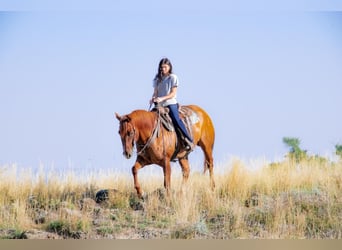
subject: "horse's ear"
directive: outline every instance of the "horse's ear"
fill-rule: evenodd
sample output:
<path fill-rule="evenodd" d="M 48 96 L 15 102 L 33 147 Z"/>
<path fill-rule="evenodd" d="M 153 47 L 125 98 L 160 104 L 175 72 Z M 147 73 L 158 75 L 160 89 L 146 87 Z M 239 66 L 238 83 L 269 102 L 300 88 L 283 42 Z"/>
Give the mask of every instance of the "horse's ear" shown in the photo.
<path fill-rule="evenodd" d="M 118 113 L 115 113 L 116 118 L 121 122 L 124 122 L 129 121 L 127 122 L 131 121 L 131 118 L 127 115 L 120 116 Z"/>
<path fill-rule="evenodd" d="M 118 120 L 121 121 L 122 118 L 121 117 L 119 114 L 115 112 L 115 115 Z"/>

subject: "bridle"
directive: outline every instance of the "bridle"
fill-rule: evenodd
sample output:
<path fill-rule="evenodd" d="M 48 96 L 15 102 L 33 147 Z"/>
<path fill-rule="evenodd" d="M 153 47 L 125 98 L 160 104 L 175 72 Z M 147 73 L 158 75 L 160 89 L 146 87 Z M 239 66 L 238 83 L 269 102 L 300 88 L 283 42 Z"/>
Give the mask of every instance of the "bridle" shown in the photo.
<path fill-rule="evenodd" d="M 133 128 L 133 134 L 131 135 L 129 135 L 133 137 L 132 143 L 134 148 L 134 143 L 135 143 L 140 146 L 142 146 L 142 147 L 138 152 L 137 150 L 137 155 L 139 155 L 143 154 L 147 147 L 151 146 L 150 145 L 157 136 L 159 132 L 160 126 L 160 119 L 157 119 L 155 122 L 153 130 L 149 138 L 145 144 L 137 144 L 137 142 L 135 140 L 136 130 L 134 126 L 134 125 L 131 124 Z M 129 123 L 128 119 L 122 122 Z M 127 136 L 126 134 L 125 136 Z"/>
<path fill-rule="evenodd" d="M 134 140 L 136 131 L 135 133 L 135 127 L 131 124 L 133 128 L 133 133 L 129 135 L 126 134 L 128 133 L 125 134 L 123 138 L 125 139 L 127 136 L 134 138 L 132 140 L 132 147 L 134 147 L 135 140 L 134 142 Z M 129 123 L 129 121 L 130 120 L 126 119 L 122 121 L 121 120 L 121 124 L 122 128 L 123 128 L 127 131 L 127 123 Z M 124 124 L 126 125 L 126 128 L 124 128 Z M 126 146 L 126 143 L 125 144 Z"/>

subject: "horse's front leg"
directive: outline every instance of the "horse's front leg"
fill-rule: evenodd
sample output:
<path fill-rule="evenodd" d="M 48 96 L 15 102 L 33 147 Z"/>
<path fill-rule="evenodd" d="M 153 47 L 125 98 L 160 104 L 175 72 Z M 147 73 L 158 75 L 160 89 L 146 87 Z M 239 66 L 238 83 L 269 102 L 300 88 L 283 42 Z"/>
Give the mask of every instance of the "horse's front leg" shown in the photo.
<path fill-rule="evenodd" d="M 132 168 L 132 172 L 134 181 L 134 186 L 137 192 L 138 197 L 141 199 L 143 194 L 142 190 L 140 186 L 140 184 L 138 180 L 138 170 L 142 168 L 145 165 L 143 165 L 138 161 L 137 160 Z"/>

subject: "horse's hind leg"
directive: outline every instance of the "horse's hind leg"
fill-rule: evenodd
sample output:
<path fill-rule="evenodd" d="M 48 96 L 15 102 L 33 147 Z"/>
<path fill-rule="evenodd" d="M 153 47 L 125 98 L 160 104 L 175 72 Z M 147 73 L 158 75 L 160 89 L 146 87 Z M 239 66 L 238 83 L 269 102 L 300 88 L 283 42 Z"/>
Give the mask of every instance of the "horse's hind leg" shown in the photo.
<path fill-rule="evenodd" d="M 213 170 L 213 162 L 212 155 L 210 160 L 206 160 L 205 164 L 207 164 L 207 168 L 209 169 L 210 179 L 210 184 L 213 191 L 215 187 L 214 175 Z"/>
<path fill-rule="evenodd" d="M 185 158 L 183 158 L 179 159 L 179 163 L 182 169 L 183 176 L 183 180 L 182 184 L 185 184 L 187 182 L 189 175 L 190 169 L 188 159 L 186 156 Z"/>
<path fill-rule="evenodd" d="M 163 166 L 164 180 L 164 186 L 166 190 L 167 197 L 169 198 L 170 196 L 171 179 L 171 169 L 170 160 L 166 160 L 165 158 L 165 165 Z"/>
<path fill-rule="evenodd" d="M 179 159 L 179 163 L 182 169 L 183 178 L 181 186 L 180 193 L 181 195 L 185 193 L 186 193 L 186 184 L 188 180 L 190 171 L 190 167 L 189 165 L 188 158 L 186 157 Z"/>
<path fill-rule="evenodd" d="M 213 163 L 212 148 L 214 147 L 206 145 L 201 141 L 200 140 L 199 144 L 202 149 L 204 153 L 204 174 L 205 174 L 207 169 L 209 169 L 210 181 L 210 185 L 212 189 L 212 191 L 215 187 L 214 174 L 213 169 L 214 165 Z"/>

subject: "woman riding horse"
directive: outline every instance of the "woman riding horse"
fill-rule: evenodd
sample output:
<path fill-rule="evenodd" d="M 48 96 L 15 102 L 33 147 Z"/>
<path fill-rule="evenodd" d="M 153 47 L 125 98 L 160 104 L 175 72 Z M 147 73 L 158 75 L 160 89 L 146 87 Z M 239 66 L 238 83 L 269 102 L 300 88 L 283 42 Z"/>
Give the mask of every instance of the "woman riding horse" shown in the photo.
<path fill-rule="evenodd" d="M 214 126 L 208 114 L 201 108 L 194 105 L 184 106 L 197 118 L 192 120 L 190 127 L 193 138 L 191 138 L 179 116 L 178 105 L 176 97 L 178 82 L 177 76 L 172 73 L 172 64 L 166 57 L 160 61 L 157 73 L 153 82 L 154 90 L 150 104 L 155 102 L 163 106 L 168 107 L 169 113 L 177 132 L 167 130 L 161 125 L 157 112 L 141 110 L 136 110 L 126 115 L 121 116 L 116 113 L 116 118 L 120 121 L 119 130 L 123 148 L 123 153 L 126 158 L 130 158 L 133 154 L 133 149 L 136 145 L 137 153 L 137 157 L 132 170 L 135 188 L 139 197 L 142 198 L 143 193 L 138 180 L 138 170 L 147 165 L 156 164 L 163 168 L 164 178 L 164 186 L 169 196 L 171 182 L 170 178 L 171 174 L 171 169 L 170 160 L 177 159 L 182 169 L 183 175 L 183 183 L 186 182 L 189 176 L 190 169 L 188 161 L 188 155 L 196 145 L 200 146 L 204 154 L 204 173 L 209 168 L 211 189 L 213 189 L 215 185 L 213 177 L 213 158 L 212 154 L 215 136 Z M 187 146 L 185 150 L 177 146 L 177 139 L 182 136 L 177 136 L 178 131 L 177 127 L 185 139 Z"/>
<path fill-rule="evenodd" d="M 181 133 L 178 138 L 184 138 L 185 146 L 188 151 L 193 150 L 194 146 L 193 141 L 186 129 L 184 124 L 179 117 L 177 98 L 178 77 L 172 72 L 172 66 L 171 61 L 167 58 L 163 58 L 159 63 L 158 71 L 153 81 L 154 92 L 150 101 L 150 104 L 155 103 L 164 107 L 168 107 L 170 117 L 171 117 L 174 126 L 179 129 Z M 176 129 L 177 134 L 178 133 L 178 129 Z"/>

